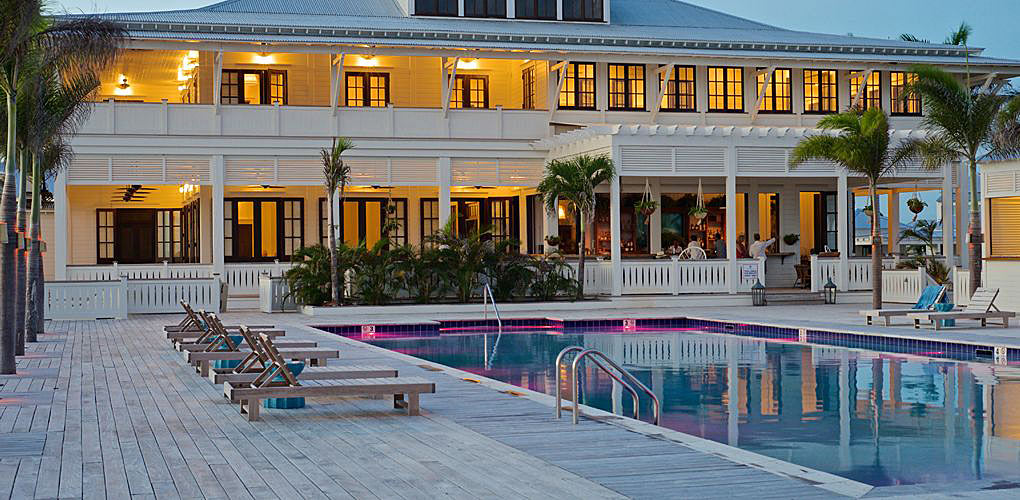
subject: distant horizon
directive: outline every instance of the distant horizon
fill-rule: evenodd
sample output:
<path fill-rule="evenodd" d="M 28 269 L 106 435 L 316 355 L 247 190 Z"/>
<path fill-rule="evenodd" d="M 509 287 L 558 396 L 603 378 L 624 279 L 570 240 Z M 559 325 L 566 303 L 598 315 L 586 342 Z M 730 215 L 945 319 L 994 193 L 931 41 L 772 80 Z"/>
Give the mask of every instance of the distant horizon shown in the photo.
<path fill-rule="evenodd" d="M 964 21 L 972 26 L 971 46 L 985 49 L 984 56 L 1020 60 L 1020 33 L 1015 26 L 1015 20 L 1020 17 L 1020 3 L 1013 0 L 975 0 L 965 3 L 948 0 L 859 0 L 852 2 L 835 2 L 825 5 L 825 19 L 818 16 L 818 3 L 814 0 L 775 0 L 771 2 L 748 2 L 744 0 L 686 0 L 686 2 L 779 27 L 794 30 L 885 39 L 896 39 L 904 32 L 939 44 Z M 157 8 L 140 8 L 145 4 L 132 0 L 60 0 L 52 4 L 63 11 L 92 13 L 171 10 L 196 8 L 219 3 L 217 0 L 163 0 Z"/>

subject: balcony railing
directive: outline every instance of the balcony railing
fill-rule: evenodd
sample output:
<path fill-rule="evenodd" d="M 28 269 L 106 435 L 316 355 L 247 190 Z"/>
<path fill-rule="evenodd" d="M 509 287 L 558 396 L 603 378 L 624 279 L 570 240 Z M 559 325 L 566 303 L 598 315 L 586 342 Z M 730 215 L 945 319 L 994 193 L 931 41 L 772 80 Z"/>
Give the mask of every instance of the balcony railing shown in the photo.
<path fill-rule="evenodd" d="M 328 107 L 222 105 L 218 109 L 215 105 L 151 103 L 125 103 L 112 101 L 99 102 L 80 134 L 112 134 L 230 136 L 328 137 L 336 135 L 363 137 L 506 139 L 533 140 L 546 136 L 549 116 L 547 111 L 489 109 L 451 110 L 446 115 L 442 109 L 418 108 L 338 108 L 334 111 Z"/>
<path fill-rule="evenodd" d="M 672 295 L 710 293 L 725 293 L 729 292 L 730 269 L 728 260 L 670 260 L 623 261 L 622 291 L 623 295 Z M 612 265 L 610 261 L 601 260 L 586 261 L 585 272 L 585 293 L 590 294 L 608 295 L 612 293 Z M 765 284 L 765 271 L 764 260 L 740 259 L 738 261 L 737 292 L 748 292 L 758 278 Z M 571 264 L 576 272 L 577 264 Z"/>

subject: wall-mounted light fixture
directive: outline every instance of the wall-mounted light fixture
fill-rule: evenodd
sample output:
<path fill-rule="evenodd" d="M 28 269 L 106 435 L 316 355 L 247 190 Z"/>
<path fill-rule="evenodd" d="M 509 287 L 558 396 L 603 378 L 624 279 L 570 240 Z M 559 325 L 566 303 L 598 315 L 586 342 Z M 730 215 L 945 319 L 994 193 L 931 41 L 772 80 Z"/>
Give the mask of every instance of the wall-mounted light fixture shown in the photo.
<path fill-rule="evenodd" d="M 128 82 L 128 78 L 123 74 L 118 75 L 117 83 L 114 89 L 114 94 L 120 96 L 131 95 L 132 93 L 131 86 Z"/>

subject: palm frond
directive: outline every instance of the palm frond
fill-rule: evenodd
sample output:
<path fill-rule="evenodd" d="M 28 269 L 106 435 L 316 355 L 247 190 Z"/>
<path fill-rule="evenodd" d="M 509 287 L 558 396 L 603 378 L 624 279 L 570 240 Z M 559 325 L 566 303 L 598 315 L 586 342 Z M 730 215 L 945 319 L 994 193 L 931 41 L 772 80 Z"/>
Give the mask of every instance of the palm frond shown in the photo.
<path fill-rule="evenodd" d="M 909 42 L 926 43 L 930 43 L 930 40 L 925 39 L 921 39 L 912 34 L 904 33 L 899 36 L 900 40 Z"/>
<path fill-rule="evenodd" d="M 948 35 L 943 43 L 949 45 L 964 46 L 968 44 L 969 38 L 973 31 L 972 27 L 964 21 L 959 26 L 956 30 Z"/>

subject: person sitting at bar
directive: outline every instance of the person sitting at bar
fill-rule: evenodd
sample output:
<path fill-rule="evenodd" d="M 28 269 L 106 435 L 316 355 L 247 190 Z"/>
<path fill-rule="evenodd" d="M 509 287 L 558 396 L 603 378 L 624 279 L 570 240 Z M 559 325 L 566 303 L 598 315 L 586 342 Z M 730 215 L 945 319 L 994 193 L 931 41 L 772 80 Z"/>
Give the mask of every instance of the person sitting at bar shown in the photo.
<path fill-rule="evenodd" d="M 688 248 L 702 248 L 697 234 L 693 234 L 691 237 L 691 240 L 688 245 Z"/>
<path fill-rule="evenodd" d="M 766 249 L 773 244 L 776 240 L 775 238 L 762 242 L 761 237 L 759 233 L 754 233 L 754 241 L 751 245 L 749 252 L 751 258 L 756 259 L 766 256 Z"/>

